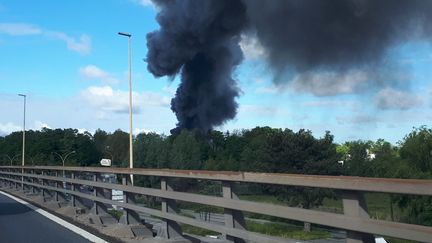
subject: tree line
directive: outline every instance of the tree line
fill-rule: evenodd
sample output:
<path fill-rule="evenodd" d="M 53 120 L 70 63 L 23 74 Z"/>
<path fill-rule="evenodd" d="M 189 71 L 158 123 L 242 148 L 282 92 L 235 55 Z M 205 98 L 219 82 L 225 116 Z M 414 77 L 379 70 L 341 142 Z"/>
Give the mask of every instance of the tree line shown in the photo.
<path fill-rule="evenodd" d="M 327 175 L 341 175 L 396 178 L 413 178 L 432 179 L 432 130 L 424 126 L 414 129 L 395 145 L 381 139 L 374 141 L 350 141 L 340 144 L 335 143 L 333 135 L 329 132 L 320 137 L 314 137 L 310 131 L 306 130 L 293 131 L 289 129 L 279 129 L 267 127 L 259 127 L 228 132 L 212 131 L 206 134 L 185 130 L 176 135 L 166 135 L 154 133 L 142 133 L 135 136 L 133 141 L 134 151 L 134 167 L 155 168 L 242 171 L 288 173 Z M 127 167 L 129 163 L 129 134 L 120 130 L 110 133 L 99 129 L 93 134 L 87 132 L 81 133 L 76 129 L 54 129 L 44 128 L 39 131 L 26 131 L 26 165 L 63 165 L 60 157 L 74 151 L 65 162 L 67 166 L 99 166 L 99 161 L 103 158 L 111 159 L 114 167 Z M 252 193 L 278 195 L 279 199 L 292 205 L 310 208 L 321 204 L 324 197 L 332 197 L 332 192 L 315 189 L 256 186 L 251 185 L 247 190 Z M 391 199 L 401 207 L 410 208 L 413 222 L 432 225 L 432 202 L 430 198 L 420 197 L 395 197 Z M 21 165 L 22 132 L 14 132 L 0 138 L 0 165 Z"/>
<path fill-rule="evenodd" d="M 310 131 L 302 129 L 296 132 L 289 129 L 279 129 L 267 127 L 258 127 L 251 129 L 236 130 L 232 132 L 211 131 L 207 134 L 184 130 L 177 135 L 166 135 L 154 133 L 141 133 L 135 136 L 133 141 L 135 166 L 146 168 L 196 169 L 267 172 L 361 176 L 405 178 L 428 178 L 432 172 L 432 130 L 424 126 L 414 129 L 395 145 L 381 139 L 374 141 L 350 141 L 340 144 L 335 143 L 333 135 L 329 132 L 318 138 L 314 137 Z M 26 160 L 28 165 L 61 165 L 61 157 L 73 151 L 66 161 L 66 165 L 75 166 L 97 166 L 102 158 L 111 159 L 114 167 L 127 167 L 129 158 L 129 134 L 120 130 L 109 133 L 99 129 L 93 134 L 87 132 L 81 133 L 76 129 L 54 129 L 45 128 L 35 131 L 31 130 L 26 132 Z M 0 138 L 0 164 L 6 165 L 10 164 L 19 165 L 21 160 L 22 132 L 14 132 Z"/>

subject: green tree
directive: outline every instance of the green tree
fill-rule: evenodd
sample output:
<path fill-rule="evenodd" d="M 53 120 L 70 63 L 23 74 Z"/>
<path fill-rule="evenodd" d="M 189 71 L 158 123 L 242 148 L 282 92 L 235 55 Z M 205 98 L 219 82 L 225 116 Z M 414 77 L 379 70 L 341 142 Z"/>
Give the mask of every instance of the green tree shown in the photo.
<path fill-rule="evenodd" d="M 110 134 L 109 133 L 105 143 L 105 148 L 108 149 L 114 158 L 114 162 L 113 166 L 122 167 L 128 167 L 129 165 L 129 134 L 119 129 Z"/>
<path fill-rule="evenodd" d="M 165 136 L 154 133 L 140 133 L 136 138 L 134 144 L 135 161 L 136 161 L 138 167 L 151 168 L 163 168 L 169 166 L 168 161 L 169 145 L 167 140 Z"/>
<path fill-rule="evenodd" d="M 418 171 L 426 173 L 432 173 L 432 130 L 424 126 L 418 128 L 414 128 L 412 132 L 405 136 L 403 140 L 400 144 L 400 154 L 401 158 L 408 160 Z"/>
<path fill-rule="evenodd" d="M 372 171 L 370 160 L 368 156 L 368 151 L 370 151 L 372 142 L 368 141 L 363 141 L 359 140 L 355 141 L 347 142 L 343 145 L 348 147 L 348 153 L 345 157 L 344 164 L 343 163 L 344 170 L 345 175 L 357 176 L 372 176 Z"/>
<path fill-rule="evenodd" d="M 171 149 L 170 148 L 169 158 L 170 168 L 177 169 L 202 169 L 201 150 L 200 152 L 201 144 L 197 140 L 193 131 L 182 130 L 179 135 L 175 136 L 172 140 Z"/>

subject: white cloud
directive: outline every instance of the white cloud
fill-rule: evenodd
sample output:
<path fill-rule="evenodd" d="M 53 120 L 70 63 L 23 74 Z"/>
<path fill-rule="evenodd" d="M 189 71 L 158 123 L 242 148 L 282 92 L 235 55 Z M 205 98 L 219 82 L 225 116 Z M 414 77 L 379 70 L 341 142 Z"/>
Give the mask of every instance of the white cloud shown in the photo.
<path fill-rule="evenodd" d="M 271 87 L 258 87 L 255 91 L 256 93 L 261 94 L 273 94 L 277 93 L 280 89 L 278 87 L 274 86 L 269 86 Z"/>
<path fill-rule="evenodd" d="M 255 84 L 262 84 L 268 82 L 263 78 L 254 78 L 253 81 Z"/>
<path fill-rule="evenodd" d="M 133 131 L 133 135 L 135 136 L 142 133 L 148 134 L 147 133 L 155 132 L 148 129 L 140 128 L 134 128 Z"/>
<path fill-rule="evenodd" d="M 321 101 L 321 100 L 319 101 L 307 101 L 302 103 L 301 105 L 307 107 L 333 107 L 340 104 L 339 103 L 338 101 L 325 101 L 327 100 Z"/>
<path fill-rule="evenodd" d="M 100 110 L 118 113 L 129 113 L 129 92 L 120 90 L 114 90 L 109 86 L 93 86 L 88 88 L 81 92 L 81 97 L 87 102 L 94 107 Z M 146 106 L 168 106 L 170 103 L 170 98 L 169 98 L 157 93 L 148 92 L 142 93 L 134 92 L 132 93 L 133 105 L 133 111 L 137 113 L 141 112 L 142 108 Z"/>
<path fill-rule="evenodd" d="M 239 113 L 251 114 L 261 116 L 274 116 L 276 113 L 278 108 L 269 106 L 251 105 L 240 105 L 239 108 Z"/>
<path fill-rule="evenodd" d="M 48 32 L 48 35 L 60 40 L 64 41 L 66 44 L 68 49 L 76 52 L 83 55 L 89 54 L 91 50 L 91 38 L 87 35 L 83 34 L 78 38 L 74 38 L 64 33 L 60 32 Z"/>
<path fill-rule="evenodd" d="M 337 120 L 339 124 L 360 124 L 375 123 L 379 121 L 379 120 L 377 117 L 365 114 L 358 114 L 360 115 L 348 116 L 340 116 L 336 117 L 336 121 Z"/>
<path fill-rule="evenodd" d="M 36 120 L 34 123 L 34 129 L 37 130 L 41 130 L 42 128 L 46 128 L 51 129 L 51 128 L 47 123 L 39 121 L 40 120 Z"/>
<path fill-rule="evenodd" d="M 354 107 L 358 105 L 360 105 L 353 101 L 341 100 L 319 100 L 317 101 L 308 101 L 301 103 L 302 106 L 309 107 L 342 107 L 340 106 L 347 107 Z"/>
<path fill-rule="evenodd" d="M 94 134 L 94 131 L 89 130 L 85 128 L 77 128 L 78 132 L 78 133 L 83 134 L 87 132 L 91 134 Z"/>
<path fill-rule="evenodd" d="M 83 78 L 92 80 L 97 79 L 102 81 L 103 83 L 108 84 L 116 84 L 120 82 L 110 74 L 109 73 L 94 65 L 87 65 L 87 66 L 80 68 L 79 71 L 80 74 Z"/>
<path fill-rule="evenodd" d="M 162 91 L 167 93 L 172 96 L 174 96 L 176 92 L 176 91 L 173 87 L 169 86 L 164 86 L 166 87 L 163 87 Z"/>
<path fill-rule="evenodd" d="M 296 75 L 292 81 L 291 87 L 298 91 L 309 93 L 311 93 L 317 96 L 332 96 L 340 94 L 349 94 L 358 92 L 366 88 L 369 82 L 370 78 L 367 72 L 356 70 L 342 73 L 331 71 L 313 72 L 309 72 L 303 73 Z"/>
<path fill-rule="evenodd" d="M 241 37 L 240 46 L 243 52 L 246 59 L 251 59 L 251 60 L 263 58 L 267 57 L 267 53 L 263 46 L 261 44 L 256 36 L 252 35 L 247 35 L 243 34 Z"/>
<path fill-rule="evenodd" d="M 72 37 L 62 32 L 46 30 L 39 27 L 35 25 L 24 23 L 0 23 L 0 34 L 4 34 L 14 36 L 40 35 L 49 37 L 60 40 L 66 43 L 68 49 L 83 55 L 90 53 L 91 49 L 91 38 L 87 35 L 84 34 L 77 38 Z"/>
<path fill-rule="evenodd" d="M 155 7 L 155 4 L 150 0 L 131 0 L 132 2 L 140 5 L 146 7 Z"/>
<path fill-rule="evenodd" d="M 22 127 L 10 122 L 6 122 L 8 123 L 0 123 L 0 136 L 3 136 L 11 133 L 15 131 L 19 131 L 22 130 Z"/>
<path fill-rule="evenodd" d="M 30 24 L 20 23 L 0 23 L 0 33 L 1 33 L 13 36 L 33 35 L 38 35 L 42 34 L 43 31 L 39 28 L 35 26 Z"/>
<path fill-rule="evenodd" d="M 8 135 L 9 134 L 16 131 L 22 131 L 22 126 L 17 125 L 11 122 L 6 122 L 8 123 L 0 123 L 0 136 Z M 26 126 L 26 130 L 40 130 L 45 127 L 46 128 L 51 128 L 47 123 L 36 120 L 35 122 L 34 120 L 33 126 L 27 127 Z"/>
<path fill-rule="evenodd" d="M 418 96 L 414 94 L 407 92 L 396 90 L 391 88 L 387 88 L 380 91 L 375 97 L 375 103 L 378 108 L 385 110 L 393 109 L 404 110 L 417 107 L 423 103 L 422 99 Z"/>

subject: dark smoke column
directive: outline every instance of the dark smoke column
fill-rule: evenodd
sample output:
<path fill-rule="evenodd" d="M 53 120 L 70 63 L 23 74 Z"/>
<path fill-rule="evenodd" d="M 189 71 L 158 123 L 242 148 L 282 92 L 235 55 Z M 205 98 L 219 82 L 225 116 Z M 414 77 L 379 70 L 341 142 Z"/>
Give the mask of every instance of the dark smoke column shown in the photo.
<path fill-rule="evenodd" d="M 236 114 L 237 104 L 235 98 L 240 94 L 235 81 L 232 77 L 232 73 L 244 58 L 239 45 L 240 32 L 246 26 L 246 9 L 240 0 L 220 0 L 216 1 L 200 0 L 196 1 L 192 0 L 160 0 L 154 1 L 159 8 L 157 20 L 160 25 L 160 30 L 149 33 L 147 37 L 148 55 L 147 53 L 148 70 L 156 77 L 181 75 L 181 83 L 176 92 L 176 96 L 171 100 L 171 108 L 176 114 L 178 121 L 177 127 L 170 132 L 176 133 L 183 129 L 197 129 L 202 132 L 206 132 L 214 127 L 222 124 L 227 120 L 234 118 Z"/>

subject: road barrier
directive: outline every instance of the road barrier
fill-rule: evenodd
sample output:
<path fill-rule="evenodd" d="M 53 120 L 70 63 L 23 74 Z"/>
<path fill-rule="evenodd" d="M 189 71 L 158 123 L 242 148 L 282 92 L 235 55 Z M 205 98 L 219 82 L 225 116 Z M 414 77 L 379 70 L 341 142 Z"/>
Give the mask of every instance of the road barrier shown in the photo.
<path fill-rule="evenodd" d="M 374 242 L 374 236 L 379 235 L 423 242 L 432 242 L 432 227 L 373 219 L 369 217 L 364 192 L 376 192 L 398 194 L 432 196 L 432 180 L 393 179 L 335 176 L 326 176 L 270 173 L 235 172 L 190 170 L 151 169 L 133 168 L 73 167 L 41 166 L 26 167 L 0 166 L 0 183 L 3 187 L 14 188 L 31 192 L 39 192 L 44 195 L 54 193 L 54 200 L 62 200 L 69 194 L 71 206 L 79 206 L 81 199 L 91 200 L 93 204 L 92 213 L 98 215 L 106 214 L 106 205 L 115 205 L 125 210 L 120 222 L 127 224 L 138 223 L 140 219 L 137 213 L 144 213 L 161 218 L 164 222 L 159 236 L 170 238 L 182 237 L 181 224 L 186 224 L 218 232 L 225 236 L 227 240 L 235 242 L 251 241 L 256 242 L 290 242 L 284 239 L 247 231 L 243 212 L 254 213 L 321 225 L 346 230 L 347 234 L 347 242 Z M 238 199 L 235 186 L 240 183 L 250 183 L 272 185 L 334 189 L 342 197 L 343 214 L 333 213 Z M 177 201 L 188 202 L 223 208 L 225 221 L 223 225 L 200 220 L 184 216 L 178 213 Z M 173 182 L 184 179 L 193 180 L 218 182 L 221 186 L 220 196 L 213 196 L 174 190 Z M 160 177 L 160 188 L 141 187 L 130 184 L 130 174 L 137 176 Z M 142 195 L 160 198 L 162 207 L 158 209 L 141 206 L 134 203 L 135 195 Z M 126 193 L 123 202 L 110 200 L 106 196 L 105 190 L 120 190 Z M 100 180 L 102 174 L 115 174 L 122 177 L 122 184 L 108 183 Z M 81 186 L 94 188 L 91 195 L 78 190 Z"/>

